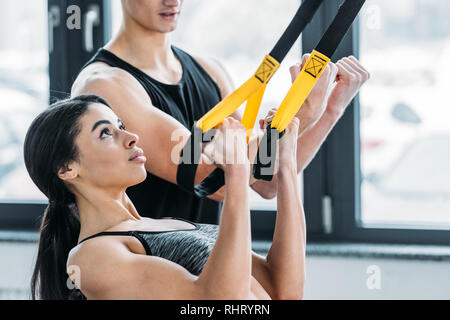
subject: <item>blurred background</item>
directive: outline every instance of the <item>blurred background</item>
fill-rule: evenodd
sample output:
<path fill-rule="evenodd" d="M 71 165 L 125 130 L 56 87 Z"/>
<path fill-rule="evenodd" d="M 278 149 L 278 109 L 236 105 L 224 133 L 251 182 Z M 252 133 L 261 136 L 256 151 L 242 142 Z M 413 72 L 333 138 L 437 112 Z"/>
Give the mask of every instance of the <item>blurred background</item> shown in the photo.
<path fill-rule="evenodd" d="M 450 25 L 450 7 L 447 0 L 368 0 L 355 23 L 332 60 L 336 63 L 340 55 L 354 54 L 371 74 L 371 78 L 352 103 L 344 117 L 307 171 L 298 178 L 304 184 L 308 226 L 308 279 L 305 299 L 450 298 L 450 248 Z M 28 299 L 29 278 L 37 244 L 36 228 L 46 199 L 31 182 L 23 163 L 22 145 L 26 131 L 33 118 L 53 100 L 67 95 L 81 65 L 119 29 L 121 21 L 121 0 L 58 1 L 48 0 L 0 0 L 0 227 L 2 231 L 0 241 L 0 299 Z M 172 35 L 174 44 L 191 53 L 219 58 L 232 77 L 238 86 L 251 76 L 284 30 L 300 4 L 299 0 L 272 1 L 268 0 L 185 0 L 179 27 Z M 264 117 L 270 108 L 278 106 L 290 87 L 289 66 L 299 62 L 303 53 L 310 52 L 333 17 L 340 1 L 325 0 L 321 10 L 296 44 L 269 85 L 258 118 Z M 265 253 L 270 240 L 277 200 L 264 200 L 252 192 L 252 217 L 259 236 L 255 236 L 255 250 Z M 67 9 L 74 4 L 81 9 L 81 30 L 70 30 L 66 27 Z M 381 289 L 369 289 L 370 266 L 377 266 L 381 277 Z"/>

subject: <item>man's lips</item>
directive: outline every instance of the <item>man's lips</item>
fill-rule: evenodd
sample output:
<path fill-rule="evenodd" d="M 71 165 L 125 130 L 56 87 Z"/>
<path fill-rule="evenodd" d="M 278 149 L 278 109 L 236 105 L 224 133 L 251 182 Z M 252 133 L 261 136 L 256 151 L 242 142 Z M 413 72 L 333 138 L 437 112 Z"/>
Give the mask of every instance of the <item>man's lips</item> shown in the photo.
<path fill-rule="evenodd" d="M 132 153 L 132 154 L 130 158 L 129 157 L 129 161 L 138 162 L 140 162 L 145 163 L 146 161 L 146 157 L 145 157 L 142 149 L 138 148 Z"/>
<path fill-rule="evenodd" d="M 159 14 L 161 16 L 165 19 L 169 20 L 173 20 L 180 12 L 181 11 L 171 10 L 169 11 L 164 11 Z"/>

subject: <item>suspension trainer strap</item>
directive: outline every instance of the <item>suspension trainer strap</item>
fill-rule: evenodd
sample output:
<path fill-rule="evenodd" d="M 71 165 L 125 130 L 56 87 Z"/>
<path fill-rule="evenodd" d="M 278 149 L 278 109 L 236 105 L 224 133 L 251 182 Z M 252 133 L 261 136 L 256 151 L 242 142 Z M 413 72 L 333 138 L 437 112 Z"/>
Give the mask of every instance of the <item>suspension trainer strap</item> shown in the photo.
<path fill-rule="evenodd" d="M 301 107 L 329 62 L 332 56 L 353 22 L 364 4 L 366 0 L 346 0 L 339 9 L 337 14 L 315 49 L 311 54 L 305 65 L 278 109 L 272 121 L 270 128 L 275 129 L 279 132 L 283 132 Z M 262 176 L 259 170 L 263 165 L 257 161 L 261 159 L 259 152 L 255 162 L 253 174 L 256 179 L 272 180 L 273 175 L 273 171 L 265 170 L 268 174 Z M 266 139 L 274 138 L 278 139 L 280 135 L 272 135 L 265 135 Z M 265 141 L 263 145 L 271 145 L 274 141 Z M 270 161 L 274 160 L 273 157 L 264 157 Z M 269 165 L 268 168 L 273 168 L 273 165 Z"/>
<path fill-rule="evenodd" d="M 195 136 L 201 136 L 209 131 L 218 125 L 235 111 L 246 101 L 248 101 L 243 118 L 242 123 L 247 130 L 247 143 L 255 122 L 266 87 L 272 77 L 279 68 L 281 63 L 306 26 L 311 20 L 323 0 L 304 0 L 287 28 L 273 49 L 270 55 L 266 55 L 263 61 L 253 76 L 236 90 L 220 102 L 200 119 L 196 123 L 191 131 L 191 136 L 182 151 L 177 172 L 177 183 L 184 189 L 191 192 L 195 192 L 199 197 L 205 197 L 216 192 L 225 184 L 224 171 L 218 168 L 214 171 L 204 180 L 198 185 L 194 187 L 194 181 L 202 150 L 201 145 L 204 138 L 195 138 Z"/>
<path fill-rule="evenodd" d="M 273 49 L 270 55 L 266 55 L 263 61 L 254 75 L 236 90 L 224 99 L 200 119 L 197 123 L 198 127 L 204 132 L 215 127 L 235 111 L 246 101 L 250 99 L 249 103 L 244 114 L 243 125 L 248 129 L 253 128 L 261 101 L 264 93 L 265 87 L 279 67 L 285 57 L 306 26 L 312 18 L 323 0 L 305 0 L 300 7 L 287 28 Z"/>

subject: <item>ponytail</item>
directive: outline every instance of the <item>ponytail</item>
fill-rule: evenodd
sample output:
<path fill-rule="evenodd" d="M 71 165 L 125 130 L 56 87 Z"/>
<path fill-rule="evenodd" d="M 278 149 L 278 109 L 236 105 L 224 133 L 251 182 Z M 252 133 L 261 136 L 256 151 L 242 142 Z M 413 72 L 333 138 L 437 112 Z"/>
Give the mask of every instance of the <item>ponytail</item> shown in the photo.
<path fill-rule="evenodd" d="M 70 162 L 79 160 L 79 151 L 75 142 L 76 138 L 82 129 L 79 120 L 86 112 L 90 104 L 99 103 L 108 106 L 106 101 L 96 95 L 83 95 L 55 103 L 35 118 L 27 132 L 24 143 L 24 162 L 31 179 L 43 194 L 47 196 L 50 202 L 44 213 L 40 229 L 40 236 L 36 263 L 31 281 L 31 299 L 62 299 L 83 298 L 79 290 L 71 290 L 66 267 L 68 255 L 71 249 L 77 245 L 80 229 L 80 220 L 75 197 L 68 187 L 58 176 L 58 171 Z M 74 295 L 74 291 L 80 293 Z"/>
<path fill-rule="evenodd" d="M 40 236 L 36 263 L 31 282 L 32 299 L 57 300 L 65 300 L 70 298 L 72 291 L 67 284 L 68 276 L 66 270 L 66 264 L 70 250 L 77 245 L 78 236 L 80 231 L 80 222 L 77 208 L 75 203 L 67 204 L 56 203 L 51 201 L 44 214 L 40 229 Z"/>

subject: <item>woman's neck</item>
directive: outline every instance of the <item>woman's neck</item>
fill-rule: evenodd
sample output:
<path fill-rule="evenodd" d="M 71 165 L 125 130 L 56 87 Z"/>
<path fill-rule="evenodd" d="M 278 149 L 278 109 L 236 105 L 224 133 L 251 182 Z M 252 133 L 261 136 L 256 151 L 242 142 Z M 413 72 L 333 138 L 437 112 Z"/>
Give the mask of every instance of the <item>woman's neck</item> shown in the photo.
<path fill-rule="evenodd" d="M 83 194 L 76 193 L 78 211 L 80 216 L 80 222 L 81 226 L 80 231 L 80 240 L 90 235 L 105 231 L 114 227 L 125 221 L 135 221 L 142 220 L 133 204 L 126 194 L 124 190 L 117 191 L 91 188 L 85 188 Z"/>

